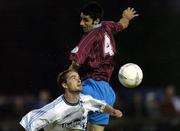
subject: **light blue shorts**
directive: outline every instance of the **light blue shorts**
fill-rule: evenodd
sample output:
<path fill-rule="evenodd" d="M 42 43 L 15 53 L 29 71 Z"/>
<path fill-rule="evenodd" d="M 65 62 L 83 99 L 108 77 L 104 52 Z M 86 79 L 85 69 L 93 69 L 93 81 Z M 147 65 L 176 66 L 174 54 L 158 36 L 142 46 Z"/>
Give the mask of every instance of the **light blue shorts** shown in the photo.
<path fill-rule="evenodd" d="M 112 106 L 113 106 L 114 102 L 115 102 L 116 96 L 114 91 L 111 86 L 110 86 L 108 82 L 101 80 L 99 81 L 91 79 L 85 79 L 87 80 L 83 81 L 83 88 L 82 93 L 86 95 L 90 95 L 95 98 L 101 100 L 105 101 L 107 103 Z M 102 125 L 108 125 L 109 121 L 109 116 L 110 116 L 109 114 L 99 113 L 90 112 L 88 115 L 88 122 L 93 123 L 91 124 Z"/>

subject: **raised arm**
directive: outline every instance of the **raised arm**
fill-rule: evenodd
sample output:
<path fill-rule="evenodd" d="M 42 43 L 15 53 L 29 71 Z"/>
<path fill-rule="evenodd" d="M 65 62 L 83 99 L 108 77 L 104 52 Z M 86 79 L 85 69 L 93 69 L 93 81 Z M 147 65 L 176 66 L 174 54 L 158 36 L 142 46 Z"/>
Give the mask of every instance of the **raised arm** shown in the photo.
<path fill-rule="evenodd" d="M 114 108 L 108 105 L 106 105 L 103 111 L 105 113 L 107 113 L 113 116 L 118 117 L 122 117 L 123 113 L 121 111 Z"/>
<path fill-rule="evenodd" d="M 134 8 L 129 7 L 123 11 L 122 17 L 119 21 L 119 23 L 121 23 L 123 27 L 123 29 L 127 28 L 129 24 L 130 21 L 135 17 L 139 16 L 140 15 L 136 13 L 136 9 L 135 11 Z"/>
<path fill-rule="evenodd" d="M 84 98 L 86 102 L 84 104 L 85 108 L 91 111 L 97 112 L 96 111 L 103 113 L 106 113 L 116 117 L 122 117 L 122 113 L 121 111 L 116 109 L 109 105 L 105 102 L 100 100 L 98 100 L 90 96 L 86 96 L 86 98 Z"/>

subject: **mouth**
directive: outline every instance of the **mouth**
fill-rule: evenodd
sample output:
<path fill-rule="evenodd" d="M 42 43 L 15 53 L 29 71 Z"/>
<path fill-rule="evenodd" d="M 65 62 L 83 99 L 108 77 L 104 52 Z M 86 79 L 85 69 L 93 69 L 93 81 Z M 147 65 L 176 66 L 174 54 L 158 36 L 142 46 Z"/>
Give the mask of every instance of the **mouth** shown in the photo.
<path fill-rule="evenodd" d="M 88 29 L 86 27 L 82 27 L 82 28 L 85 33 Z"/>
<path fill-rule="evenodd" d="M 82 88 L 82 84 L 78 84 L 77 86 L 81 88 Z"/>

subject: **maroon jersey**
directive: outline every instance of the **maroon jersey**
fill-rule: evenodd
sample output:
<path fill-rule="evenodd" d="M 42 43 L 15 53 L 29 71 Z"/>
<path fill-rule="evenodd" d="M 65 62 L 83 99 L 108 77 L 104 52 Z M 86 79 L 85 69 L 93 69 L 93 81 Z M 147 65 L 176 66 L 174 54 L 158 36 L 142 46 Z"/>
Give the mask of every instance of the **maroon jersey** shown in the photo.
<path fill-rule="evenodd" d="M 85 33 L 82 38 L 79 44 L 72 50 L 70 54 L 69 59 L 76 62 L 78 64 L 85 68 L 87 68 L 86 73 L 86 77 L 88 77 L 97 80 L 104 80 L 109 81 L 114 68 L 115 63 L 114 60 L 114 56 L 116 53 L 116 47 L 114 38 L 113 34 L 121 30 L 123 26 L 119 23 L 112 22 L 108 21 L 102 21 L 101 26 L 92 30 L 92 31 Z"/>

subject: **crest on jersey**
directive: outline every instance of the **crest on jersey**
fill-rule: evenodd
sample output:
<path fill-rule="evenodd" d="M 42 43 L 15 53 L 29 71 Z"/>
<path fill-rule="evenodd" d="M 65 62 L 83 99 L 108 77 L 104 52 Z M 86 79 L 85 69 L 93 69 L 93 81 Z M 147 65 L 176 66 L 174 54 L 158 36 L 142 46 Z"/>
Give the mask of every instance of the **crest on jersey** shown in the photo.
<path fill-rule="evenodd" d="M 85 111 L 85 109 L 84 108 L 80 108 L 80 112 L 84 113 Z"/>
<path fill-rule="evenodd" d="M 79 49 L 79 47 L 77 46 L 70 52 L 73 53 L 77 53 Z"/>

